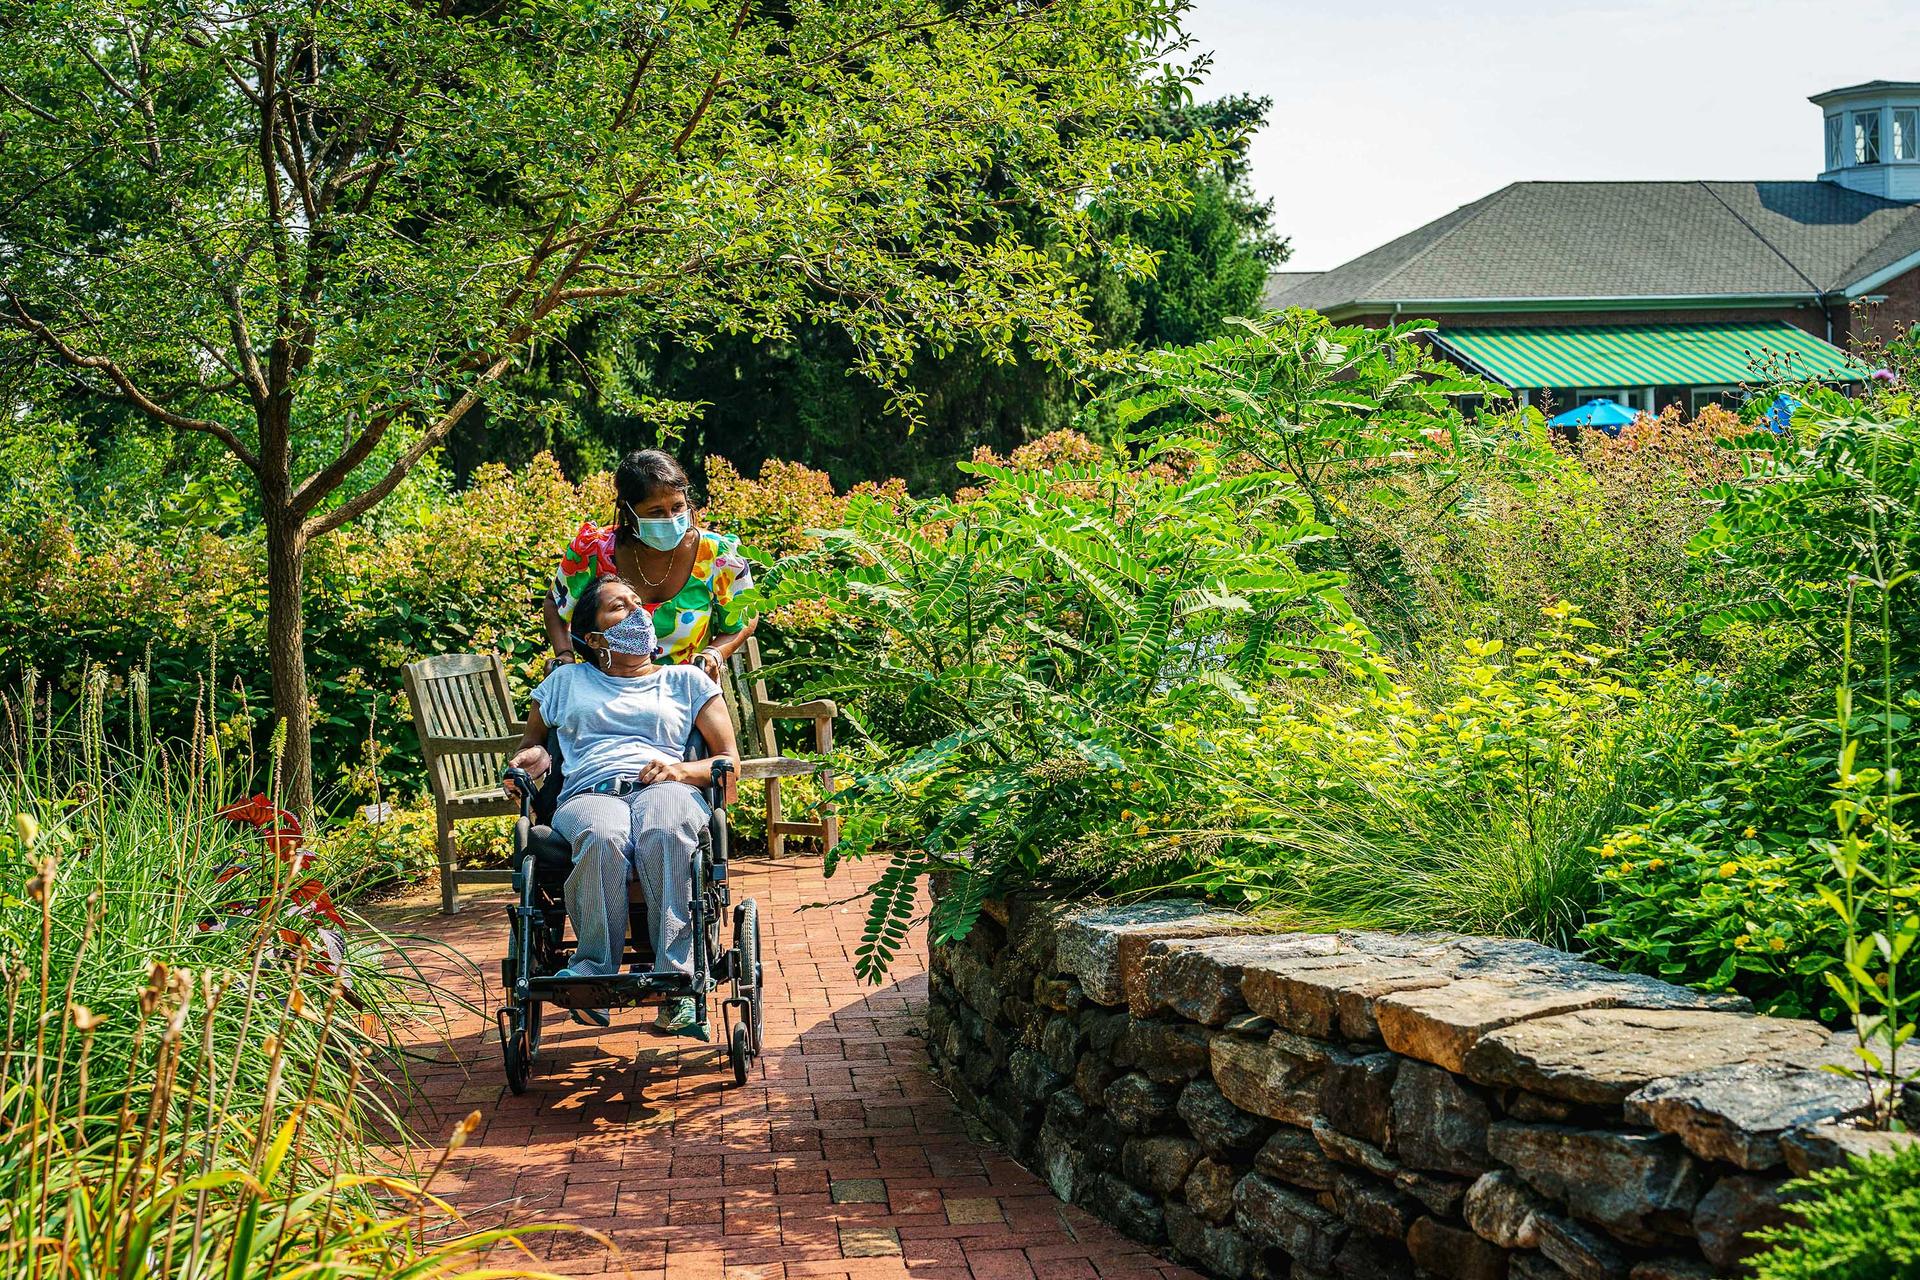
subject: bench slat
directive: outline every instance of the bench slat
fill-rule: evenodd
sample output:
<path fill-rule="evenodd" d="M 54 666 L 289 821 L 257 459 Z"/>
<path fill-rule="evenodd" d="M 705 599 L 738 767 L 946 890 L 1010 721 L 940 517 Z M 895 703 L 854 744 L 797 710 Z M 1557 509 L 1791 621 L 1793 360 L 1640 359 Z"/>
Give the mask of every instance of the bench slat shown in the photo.
<path fill-rule="evenodd" d="M 818 772 L 824 767 L 820 762 L 782 757 L 762 757 L 738 761 L 738 777 L 743 780 L 752 780 L 804 776 Z"/>

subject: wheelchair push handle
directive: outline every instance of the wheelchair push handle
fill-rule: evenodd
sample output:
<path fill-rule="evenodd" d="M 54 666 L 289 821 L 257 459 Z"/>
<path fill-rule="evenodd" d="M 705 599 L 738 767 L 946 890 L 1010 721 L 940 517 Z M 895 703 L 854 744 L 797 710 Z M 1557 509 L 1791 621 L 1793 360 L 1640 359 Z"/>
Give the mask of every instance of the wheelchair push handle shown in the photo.
<path fill-rule="evenodd" d="M 503 772 L 502 783 L 511 782 L 518 792 L 518 797 L 522 816 L 530 816 L 535 790 L 534 780 L 527 771 L 516 767 L 510 767 Z"/>

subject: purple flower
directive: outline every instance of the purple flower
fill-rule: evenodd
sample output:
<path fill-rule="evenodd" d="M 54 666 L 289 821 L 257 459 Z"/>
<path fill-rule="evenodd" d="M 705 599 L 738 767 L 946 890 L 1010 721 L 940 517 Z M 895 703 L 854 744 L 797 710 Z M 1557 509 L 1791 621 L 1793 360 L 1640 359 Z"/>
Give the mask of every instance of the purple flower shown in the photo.
<path fill-rule="evenodd" d="M 1869 379 L 1891 385 L 1899 380 L 1898 375 L 1894 370 L 1887 368 L 1880 368 L 1872 371 L 1869 375 Z"/>

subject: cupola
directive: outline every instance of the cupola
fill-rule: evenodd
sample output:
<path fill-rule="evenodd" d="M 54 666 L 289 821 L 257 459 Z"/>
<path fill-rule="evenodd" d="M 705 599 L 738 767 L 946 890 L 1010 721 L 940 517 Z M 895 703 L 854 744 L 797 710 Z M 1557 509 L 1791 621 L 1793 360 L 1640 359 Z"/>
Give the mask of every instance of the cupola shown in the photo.
<path fill-rule="evenodd" d="M 1901 201 L 1920 201 L 1920 82 L 1878 80 L 1825 92 L 1809 98 L 1824 111 L 1824 168 L 1819 178 L 1859 191 Z"/>

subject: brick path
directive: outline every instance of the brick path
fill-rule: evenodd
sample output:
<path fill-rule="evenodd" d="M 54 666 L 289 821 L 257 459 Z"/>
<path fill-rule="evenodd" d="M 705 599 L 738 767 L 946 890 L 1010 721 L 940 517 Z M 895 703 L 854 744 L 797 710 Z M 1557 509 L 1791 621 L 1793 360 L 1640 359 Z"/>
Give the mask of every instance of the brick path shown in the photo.
<path fill-rule="evenodd" d="M 687 1041 L 656 1038 L 637 1029 L 647 1011 L 618 1013 L 612 1030 L 598 1033 L 550 1013 L 535 1081 L 522 1098 L 505 1089 L 493 1024 L 506 923 L 494 900 L 472 901 L 451 922 L 423 910 L 389 914 L 386 927 L 442 940 L 481 968 L 479 977 L 420 948 L 413 953 L 437 984 L 485 1012 L 445 1004 L 441 1024 L 412 1038 L 439 1064 L 417 1068 L 414 1125 L 439 1138 L 468 1110 L 479 1108 L 484 1124 L 432 1185 L 477 1225 L 535 1221 L 575 1222 L 608 1234 L 618 1255 L 573 1232 L 528 1237 L 544 1268 L 572 1273 L 627 1272 L 642 1280 L 1196 1280 L 1051 1195 L 1038 1179 L 969 1135 L 925 1065 L 925 939 L 917 932 L 885 987 L 857 982 L 851 964 L 864 918 L 865 902 L 800 910 L 851 892 L 846 874 L 824 880 L 816 858 L 736 864 L 735 894 L 760 900 L 766 956 L 766 1051 L 744 1088 L 734 1088 L 722 1053 Z"/>

